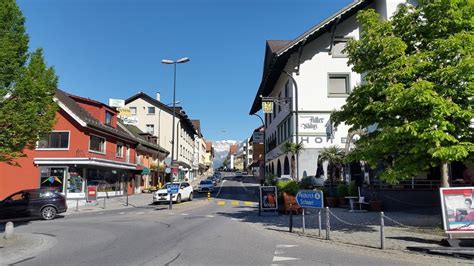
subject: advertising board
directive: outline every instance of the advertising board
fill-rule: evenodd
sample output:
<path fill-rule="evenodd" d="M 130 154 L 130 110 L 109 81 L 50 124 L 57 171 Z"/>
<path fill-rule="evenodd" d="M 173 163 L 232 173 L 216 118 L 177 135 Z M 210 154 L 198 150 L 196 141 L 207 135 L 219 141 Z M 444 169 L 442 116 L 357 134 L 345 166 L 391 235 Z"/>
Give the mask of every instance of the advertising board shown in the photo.
<path fill-rule="evenodd" d="M 448 233 L 474 233 L 474 208 L 473 203 L 474 187 L 459 187 L 455 188 L 440 188 L 440 192 L 443 220 L 444 230 Z"/>
<path fill-rule="evenodd" d="M 260 188 L 260 202 L 261 210 L 277 210 L 278 208 L 277 195 L 277 188 L 274 186 L 263 186 L 261 187 Z"/>

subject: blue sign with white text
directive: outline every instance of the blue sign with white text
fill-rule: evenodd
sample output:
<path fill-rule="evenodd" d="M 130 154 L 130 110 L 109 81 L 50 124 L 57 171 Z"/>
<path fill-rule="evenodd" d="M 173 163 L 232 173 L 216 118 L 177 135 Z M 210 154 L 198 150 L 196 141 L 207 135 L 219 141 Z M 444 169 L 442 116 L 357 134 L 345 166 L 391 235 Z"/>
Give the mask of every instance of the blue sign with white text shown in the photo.
<path fill-rule="evenodd" d="M 168 194 L 177 194 L 179 191 L 179 184 L 168 184 L 167 186 L 167 190 Z"/>
<path fill-rule="evenodd" d="M 297 195 L 296 196 L 296 200 L 298 205 L 303 208 L 323 208 L 323 192 L 321 191 L 299 191 Z"/>

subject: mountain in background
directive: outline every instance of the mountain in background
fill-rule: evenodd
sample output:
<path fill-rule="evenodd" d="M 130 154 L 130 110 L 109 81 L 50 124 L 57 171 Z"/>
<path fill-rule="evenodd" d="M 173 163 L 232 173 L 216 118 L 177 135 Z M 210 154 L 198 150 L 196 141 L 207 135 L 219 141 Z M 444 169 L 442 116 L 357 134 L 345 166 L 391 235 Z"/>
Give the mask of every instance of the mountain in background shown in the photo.
<path fill-rule="evenodd" d="M 239 142 L 240 141 L 232 140 L 223 140 L 219 141 L 213 141 L 214 153 L 214 157 L 213 164 L 214 168 L 218 168 L 221 167 L 223 162 L 228 154 L 230 146 L 234 144 L 238 144 Z"/>

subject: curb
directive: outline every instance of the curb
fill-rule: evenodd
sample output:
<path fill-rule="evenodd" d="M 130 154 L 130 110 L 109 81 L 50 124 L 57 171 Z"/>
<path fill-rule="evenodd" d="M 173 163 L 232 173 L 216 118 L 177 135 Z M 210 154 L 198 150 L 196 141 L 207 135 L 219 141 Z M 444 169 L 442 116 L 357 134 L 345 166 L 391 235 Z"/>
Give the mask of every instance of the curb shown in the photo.
<path fill-rule="evenodd" d="M 0 241 L 0 246 L 3 246 L 0 250 L 0 265 L 6 265 L 20 263 L 32 259 L 38 255 L 50 249 L 56 245 L 57 241 L 55 237 L 44 234 L 36 233 L 15 233 L 14 238 L 8 241 L 1 238 Z"/>

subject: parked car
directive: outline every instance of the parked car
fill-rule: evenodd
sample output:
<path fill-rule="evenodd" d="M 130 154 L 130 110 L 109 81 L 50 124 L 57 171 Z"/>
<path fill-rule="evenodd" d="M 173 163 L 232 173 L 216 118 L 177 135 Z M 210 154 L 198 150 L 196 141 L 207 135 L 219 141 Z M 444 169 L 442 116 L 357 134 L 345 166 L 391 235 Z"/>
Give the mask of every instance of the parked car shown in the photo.
<path fill-rule="evenodd" d="M 183 200 L 187 200 L 192 201 L 193 199 L 193 189 L 191 185 L 187 182 L 173 182 L 173 184 L 175 184 L 179 185 L 179 189 L 177 194 L 173 194 L 172 197 L 173 202 L 179 203 Z M 168 202 L 170 201 L 170 197 L 168 193 L 167 188 L 170 183 L 166 183 L 163 187 L 163 188 L 154 192 L 153 193 L 153 202 L 154 204 L 162 202 Z"/>
<path fill-rule="evenodd" d="M 217 180 L 214 176 L 210 176 L 206 179 L 212 181 L 213 185 L 216 186 L 217 186 Z"/>
<path fill-rule="evenodd" d="M 29 189 L 17 192 L 6 198 L 0 202 L 0 218 L 21 217 L 39 217 L 45 220 L 51 220 L 55 218 L 57 214 L 62 213 L 67 211 L 66 197 L 57 191 L 48 189 Z"/>
<path fill-rule="evenodd" d="M 214 189 L 214 185 L 212 181 L 210 180 L 203 180 L 199 183 L 198 188 L 198 192 L 212 192 Z"/>
<path fill-rule="evenodd" d="M 242 172 L 238 171 L 236 172 L 235 173 L 235 179 L 241 181 L 243 177 L 243 176 Z"/>

